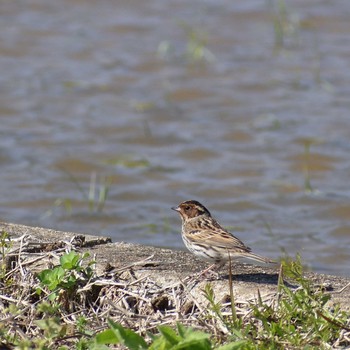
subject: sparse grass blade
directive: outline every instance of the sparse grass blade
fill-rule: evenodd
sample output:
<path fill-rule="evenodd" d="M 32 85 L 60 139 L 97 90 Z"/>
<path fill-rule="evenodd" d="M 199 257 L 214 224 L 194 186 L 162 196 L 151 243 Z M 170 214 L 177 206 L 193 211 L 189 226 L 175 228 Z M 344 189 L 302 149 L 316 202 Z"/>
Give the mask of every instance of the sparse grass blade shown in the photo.
<path fill-rule="evenodd" d="M 235 300 L 233 291 L 233 287 L 232 268 L 232 262 L 230 254 L 228 252 L 229 260 L 229 287 L 230 293 L 231 309 L 232 319 L 234 323 L 237 319 L 236 309 L 235 304 Z"/>
<path fill-rule="evenodd" d="M 108 324 L 111 330 L 112 330 L 119 342 L 127 347 L 131 350 L 139 350 L 148 349 L 148 346 L 144 339 L 139 335 L 135 332 L 129 329 L 123 327 L 119 324 L 114 322 L 110 320 L 109 319 Z"/>

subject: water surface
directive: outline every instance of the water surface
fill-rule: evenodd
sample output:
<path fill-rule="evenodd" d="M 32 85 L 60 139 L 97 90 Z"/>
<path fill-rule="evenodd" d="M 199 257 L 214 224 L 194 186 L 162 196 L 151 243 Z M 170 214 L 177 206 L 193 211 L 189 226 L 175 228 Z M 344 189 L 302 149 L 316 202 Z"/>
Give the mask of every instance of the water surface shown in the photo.
<path fill-rule="evenodd" d="M 222 224 L 229 227 L 255 251 L 273 258 L 288 252 L 292 257 L 299 251 L 308 266 L 318 272 L 349 275 L 350 253 L 350 196 L 349 189 L 350 165 L 350 71 L 349 67 L 350 1 L 329 2 L 295 1 L 283 11 L 272 1 L 146 1 L 49 1 L 38 0 L 18 1 L 6 0 L 2 2 L 0 41 L 0 167 L 0 219 L 4 221 L 110 236 L 116 241 L 125 241 L 183 249 L 180 233 L 180 219 L 169 208 L 186 199 L 196 199 L 204 203 Z M 94 180 L 96 197 L 101 187 L 109 189 L 104 205 L 88 200 Z"/>

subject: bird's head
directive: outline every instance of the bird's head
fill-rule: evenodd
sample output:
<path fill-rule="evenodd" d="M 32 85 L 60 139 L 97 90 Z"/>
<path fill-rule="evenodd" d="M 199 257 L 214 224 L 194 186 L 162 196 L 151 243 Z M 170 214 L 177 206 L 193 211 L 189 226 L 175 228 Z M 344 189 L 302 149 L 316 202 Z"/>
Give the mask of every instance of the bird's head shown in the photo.
<path fill-rule="evenodd" d="M 207 208 L 197 201 L 193 200 L 189 200 L 181 203 L 176 207 L 171 208 L 180 214 L 180 215 L 183 221 L 197 217 L 202 215 L 211 217 L 211 215 Z"/>

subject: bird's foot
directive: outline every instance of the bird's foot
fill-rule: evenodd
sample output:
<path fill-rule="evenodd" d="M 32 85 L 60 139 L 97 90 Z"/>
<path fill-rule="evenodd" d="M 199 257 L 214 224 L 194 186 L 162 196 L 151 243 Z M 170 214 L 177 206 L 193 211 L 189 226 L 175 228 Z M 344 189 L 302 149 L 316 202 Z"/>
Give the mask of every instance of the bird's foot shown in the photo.
<path fill-rule="evenodd" d="M 197 278 L 212 279 L 219 279 L 220 275 L 218 271 L 218 270 L 221 266 L 221 264 L 217 265 L 219 264 L 216 263 L 211 265 L 210 266 L 202 271 L 198 274 Z"/>

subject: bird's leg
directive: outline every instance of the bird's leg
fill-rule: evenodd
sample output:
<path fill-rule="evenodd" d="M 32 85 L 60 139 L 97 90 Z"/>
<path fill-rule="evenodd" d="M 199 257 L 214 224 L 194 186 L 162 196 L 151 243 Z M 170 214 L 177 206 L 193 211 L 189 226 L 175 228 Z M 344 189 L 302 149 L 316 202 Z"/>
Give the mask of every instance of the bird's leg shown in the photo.
<path fill-rule="evenodd" d="M 210 266 L 199 273 L 198 277 L 204 276 L 207 277 L 213 276 L 217 278 L 219 278 L 219 272 L 218 272 L 225 264 L 225 262 L 218 262 L 220 263 L 215 263 L 211 265 Z M 214 267 L 217 271 L 215 271 L 213 269 Z"/>

